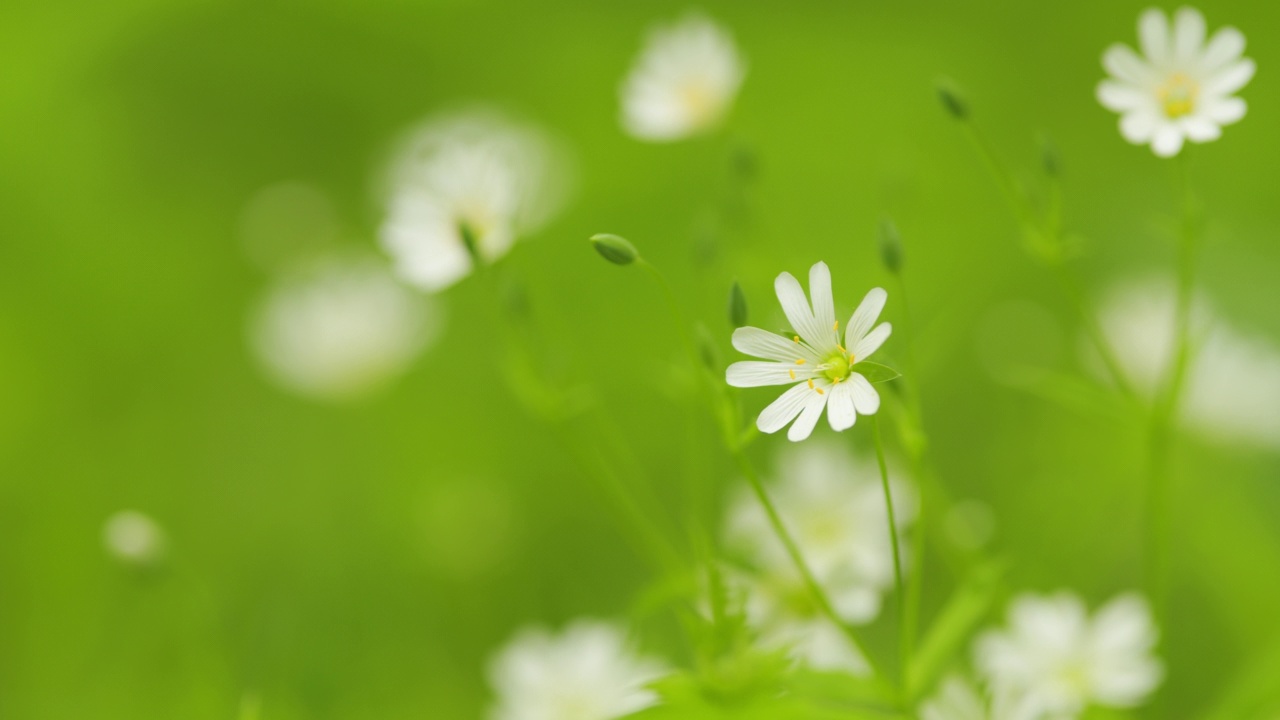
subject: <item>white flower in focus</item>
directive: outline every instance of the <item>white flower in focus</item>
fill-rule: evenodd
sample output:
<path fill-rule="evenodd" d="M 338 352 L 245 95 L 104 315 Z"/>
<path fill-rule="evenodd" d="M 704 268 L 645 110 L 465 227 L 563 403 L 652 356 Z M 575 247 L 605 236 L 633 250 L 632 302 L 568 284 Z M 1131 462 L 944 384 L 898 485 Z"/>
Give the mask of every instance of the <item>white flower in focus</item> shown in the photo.
<path fill-rule="evenodd" d="M 673 25 L 655 28 L 621 89 L 622 121 L 626 130 L 637 139 L 660 142 L 679 140 L 716 127 L 727 113 L 745 76 L 744 64 L 729 33 L 709 19 L 692 13 Z"/>
<path fill-rule="evenodd" d="M 496 656 L 489 667 L 489 677 L 498 700 L 490 714 L 491 720 L 608 720 L 633 713 L 656 704 L 659 697 L 645 685 L 664 674 L 663 666 L 656 661 L 636 655 L 628 648 L 624 631 L 613 625 L 595 621 L 580 620 L 571 624 L 557 635 L 541 629 L 522 629 Z"/>
<path fill-rule="evenodd" d="M 254 321 L 251 340 L 262 363 L 281 384 L 303 394 L 326 399 L 344 399 L 368 393 L 405 369 L 419 354 L 426 342 L 434 336 L 436 320 L 425 299 L 397 283 L 388 271 L 375 261 L 340 261 L 333 258 L 299 275 L 287 277 L 269 292 Z"/>
<path fill-rule="evenodd" d="M 503 257 L 520 236 L 538 229 L 559 208 L 565 189 L 558 155 L 549 140 L 536 130 L 506 121 L 495 115 L 472 112 L 428 122 L 406 136 L 392 163 L 385 187 L 386 216 L 380 230 L 380 240 L 402 278 L 421 289 L 434 292 L 448 288 L 472 272 L 476 257 L 487 265 Z"/>
<path fill-rule="evenodd" d="M 1065 592 L 1049 596 L 1023 595 L 1013 599 L 1006 629 L 983 634 L 976 645 L 976 663 L 994 696 L 1020 697 L 1022 709 L 1034 711 L 1029 716 L 1075 716 L 1088 706 L 1129 707 L 1139 706 L 1163 679 L 1163 667 L 1153 653 L 1158 637 L 1146 602 L 1135 594 L 1120 595 L 1090 617 L 1081 599 Z"/>
<path fill-rule="evenodd" d="M 165 543 L 164 533 L 155 521 L 141 512 L 130 510 L 124 510 L 114 514 L 105 523 L 103 531 L 103 541 L 108 552 L 119 561 L 131 565 L 144 566 L 153 564 L 163 556 Z"/>
<path fill-rule="evenodd" d="M 1241 57 L 1245 47 L 1245 37 L 1233 27 L 1220 28 L 1206 44 L 1205 18 L 1194 8 L 1184 7 L 1177 11 L 1171 25 L 1163 12 L 1153 8 L 1142 13 L 1138 27 L 1143 58 L 1126 45 L 1114 44 L 1103 54 L 1103 64 L 1112 77 L 1099 83 L 1096 95 L 1103 106 L 1121 114 L 1120 131 L 1124 138 L 1133 144 L 1149 144 L 1157 156 L 1168 157 L 1178 154 L 1185 140 L 1207 143 L 1221 136 L 1221 127 L 1239 121 L 1246 113 L 1245 101 L 1232 95 L 1247 84 L 1256 71 L 1254 61 Z"/>
<path fill-rule="evenodd" d="M 755 327 L 738 328 L 732 335 L 733 346 L 741 352 L 768 360 L 736 362 L 727 369 L 726 381 L 735 388 L 795 384 L 761 412 L 756 425 L 762 432 L 773 433 L 795 420 L 788 433 L 789 440 L 798 441 L 808 438 L 826 408 L 831 427 L 838 432 L 854 426 L 857 414 L 869 415 L 879 411 L 880 397 L 870 382 L 855 369 L 855 364 L 866 360 L 890 337 L 890 323 L 875 325 L 888 296 L 882 288 L 871 289 L 853 314 L 843 333 L 843 345 L 834 307 L 830 272 L 826 264 L 820 261 L 810 269 L 811 306 L 799 282 L 789 272 L 780 274 L 774 284 L 782 309 L 797 334 L 788 339 Z"/>
<path fill-rule="evenodd" d="M 796 447 L 781 456 L 771 493 L 779 512 L 820 584 L 826 591 L 838 615 L 851 624 L 871 622 L 880 612 L 883 593 L 893 585 L 893 558 L 883 493 L 876 464 L 854 461 L 841 447 L 819 443 Z M 730 507 L 726 530 L 726 544 L 751 565 L 755 573 L 742 582 L 747 586 L 747 617 L 767 647 L 788 647 L 796 659 L 816 669 L 866 672 L 866 662 L 839 629 L 820 613 L 781 542 L 777 539 L 756 497 L 744 491 Z M 900 541 L 915 516 L 914 499 L 904 485 L 891 482 Z"/>
<path fill-rule="evenodd" d="M 1280 449 L 1280 392 L 1280 347 L 1266 338 L 1237 331 L 1219 316 L 1205 297 L 1194 298 L 1191 329 L 1193 345 L 1180 414 L 1182 426 L 1214 441 Z M 1156 279 L 1125 282 L 1108 292 L 1101 302 L 1100 323 L 1109 344 L 1127 377 L 1144 393 L 1151 396 L 1170 373 L 1175 347 L 1175 292 L 1172 282 Z"/>

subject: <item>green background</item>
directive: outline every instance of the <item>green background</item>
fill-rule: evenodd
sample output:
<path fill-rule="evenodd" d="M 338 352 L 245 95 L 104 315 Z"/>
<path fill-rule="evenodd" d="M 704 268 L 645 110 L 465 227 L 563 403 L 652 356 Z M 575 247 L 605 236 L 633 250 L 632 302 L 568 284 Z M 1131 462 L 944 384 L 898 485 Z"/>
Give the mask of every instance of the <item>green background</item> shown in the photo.
<path fill-rule="evenodd" d="M 730 359 L 724 301 L 731 279 L 741 279 L 756 323 L 779 326 L 771 279 L 823 259 L 832 267 L 840 318 L 870 286 L 889 283 L 874 247 L 879 217 L 892 214 L 904 235 L 926 420 L 941 477 L 956 497 L 983 499 L 997 513 L 996 549 L 1011 558 L 1013 588 L 1077 590 L 1094 604 L 1138 584 L 1141 428 L 1047 402 L 992 377 L 979 353 L 1077 369 L 1078 324 L 1047 273 L 1020 251 L 1016 225 L 976 154 L 933 96 L 936 77 L 954 77 L 1000 155 L 1034 179 L 1038 131 L 1050 132 L 1062 156 L 1069 226 L 1088 240 L 1080 266 L 1090 289 L 1172 266 L 1173 167 L 1118 137 L 1116 118 L 1093 100 L 1104 47 L 1133 40 L 1141 2 L 973 3 L 705 2 L 702 7 L 733 31 L 750 69 L 723 136 L 655 147 L 626 138 L 617 124 L 617 88 L 650 24 L 680 15 L 684 3 L 15 2 L 0 8 L 0 470 L 0 718 L 230 718 L 254 694 L 265 718 L 475 718 L 488 700 L 482 664 L 519 624 L 624 615 L 651 575 L 552 432 L 515 403 L 494 367 L 504 363 L 488 283 L 468 279 L 438 301 L 448 322 L 440 340 L 404 377 L 368 400 L 335 406 L 288 395 L 267 380 L 246 344 L 246 320 L 271 278 L 247 259 L 237 230 L 245 203 L 263 186 L 292 179 L 312 184 L 332 198 L 346 243 L 372 248 L 379 216 L 370 181 L 394 136 L 429 112 L 478 101 L 505 108 L 556 133 L 575 153 L 577 189 L 567 210 L 503 264 L 528 287 L 535 322 L 558 374 L 593 391 L 633 445 L 636 466 L 675 507 L 689 479 L 681 448 L 701 443 L 702 472 L 736 484 L 728 459 L 679 392 L 680 340 L 656 289 L 640 272 L 604 265 L 584 241 L 592 232 L 622 233 L 668 274 L 688 315 L 704 324 Z M 1188 438 L 1176 458 L 1171 717 L 1194 717 L 1280 642 L 1280 462 L 1275 455 L 1204 446 Z M 1235 325 L 1280 338 L 1276 184 L 1280 10 L 1242 0 L 1203 5 L 1210 27 L 1239 26 L 1261 71 L 1245 91 L 1249 116 L 1190 157 L 1207 216 L 1203 285 Z M 172 552 L 165 572 L 141 578 L 108 561 L 100 542 L 103 520 L 122 507 L 147 511 L 168 531 Z M 1042 305 L 1049 322 L 993 330 L 988 313 L 1012 300 Z M 731 170 L 732 147 L 755 158 L 744 207 L 724 209 L 740 188 Z M 658 630 L 650 647 L 680 658 L 679 641 Z M 785 439 L 769 436 L 753 448 L 763 467 Z M 943 574 L 928 589 L 926 609 L 936 608 L 951 581 Z M 869 429 L 861 424 L 842 439 L 865 448 Z M 901 299 L 890 284 L 889 320 L 901 321 Z M 747 408 L 763 408 L 770 391 L 749 391 Z"/>

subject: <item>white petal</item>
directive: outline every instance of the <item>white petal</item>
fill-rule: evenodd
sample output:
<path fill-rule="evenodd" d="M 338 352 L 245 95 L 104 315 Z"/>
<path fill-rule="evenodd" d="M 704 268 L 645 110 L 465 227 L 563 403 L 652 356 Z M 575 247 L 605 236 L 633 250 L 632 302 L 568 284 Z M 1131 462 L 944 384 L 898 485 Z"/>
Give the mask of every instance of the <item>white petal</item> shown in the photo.
<path fill-rule="evenodd" d="M 775 279 L 775 290 L 784 312 L 796 333 L 816 350 L 820 352 L 828 346 L 834 344 L 829 341 L 829 334 L 820 331 L 812 314 L 809 303 L 799 282 L 789 273 L 784 272 Z"/>
<path fill-rule="evenodd" d="M 879 325 L 856 344 L 851 350 L 856 363 L 862 361 L 869 357 L 885 342 L 892 332 L 892 325 L 887 322 Z"/>
<path fill-rule="evenodd" d="M 1241 56 L 1245 48 L 1245 38 L 1241 32 L 1233 27 L 1223 27 L 1214 34 L 1201 57 L 1200 64 L 1203 71 L 1212 72 L 1234 61 Z"/>
<path fill-rule="evenodd" d="M 791 339 L 755 327 L 743 327 L 735 330 L 732 336 L 733 347 L 743 353 L 757 357 L 784 362 L 793 362 L 798 359 L 804 359 L 808 362 L 817 364 L 818 357 L 805 345 L 795 342 Z"/>
<path fill-rule="evenodd" d="M 832 429 L 838 432 L 848 429 L 855 424 L 857 415 L 853 396 L 854 386 L 852 382 L 844 382 L 833 385 L 830 391 L 827 410 L 829 423 Z"/>
<path fill-rule="evenodd" d="M 1206 117 L 1194 116 L 1189 116 L 1179 120 L 1179 125 L 1188 139 L 1197 142 L 1206 142 L 1218 139 L 1221 135 L 1221 130 L 1218 125 Z"/>
<path fill-rule="evenodd" d="M 825 262 L 819 262 L 812 266 L 810 273 L 810 283 L 809 288 L 813 314 L 817 328 L 831 328 L 831 332 L 838 343 L 835 326 L 834 302 L 832 292 L 832 284 L 830 271 Z"/>
<path fill-rule="evenodd" d="M 1140 16 L 1138 28 L 1140 43 L 1144 54 L 1151 61 L 1158 64 L 1165 60 L 1168 55 L 1169 29 L 1165 14 L 1160 9 L 1152 8 L 1147 10 Z"/>
<path fill-rule="evenodd" d="M 1202 93 L 1209 96 L 1220 95 L 1229 95 L 1243 88 L 1252 78 L 1256 70 L 1256 66 L 1253 60 L 1246 58 L 1224 68 L 1207 80 L 1201 89 Z"/>
<path fill-rule="evenodd" d="M 1217 99 L 1205 102 L 1200 111 L 1209 119 L 1221 125 L 1227 125 L 1238 121 L 1243 118 L 1246 113 L 1247 107 L 1246 103 L 1243 99 L 1233 97 Z"/>
<path fill-rule="evenodd" d="M 755 361 L 744 361 L 731 364 L 726 371 L 726 381 L 730 386 L 742 388 L 790 384 L 798 380 L 806 380 L 815 376 L 815 372 L 794 363 Z"/>
<path fill-rule="evenodd" d="M 880 398 L 877 391 L 865 377 L 858 373 L 854 373 L 842 384 L 846 384 L 851 388 L 854 405 L 858 413 L 864 415 L 871 415 L 876 413 L 880 406 Z"/>
<path fill-rule="evenodd" d="M 1129 47 L 1119 44 L 1114 44 L 1103 53 L 1103 66 L 1115 78 L 1131 84 L 1141 86 L 1149 84 L 1153 71 L 1148 63 Z"/>
<path fill-rule="evenodd" d="M 788 431 L 788 439 L 794 442 L 799 442 L 808 438 L 818 422 L 827 403 L 827 395 L 825 391 L 812 390 L 806 398 L 804 407 L 799 416 Z"/>
<path fill-rule="evenodd" d="M 1205 21 L 1203 15 L 1196 9 L 1185 6 L 1177 11 L 1174 18 L 1173 39 L 1173 56 L 1184 61 L 1194 60 L 1200 51 L 1205 39 Z"/>
<path fill-rule="evenodd" d="M 757 420 L 757 426 L 760 431 L 766 433 L 774 433 L 784 427 L 800 413 L 808 396 L 814 393 L 804 381 L 790 388 L 762 411 Z"/>
<path fill-rule="evenodd" d="M 1152 140 L 1151 146 L 1156 155 L 1163 157 L 1171 157 L 1177 155 L 1183 145 L 1184 139 L 1182 132 L 1173 123 L 1166 123 L 1157 127 Z"/>
<path fill-rule="evenodd" d="M 1099 84 L 1096 92 L 1098 101 L 1107 109 L 1117 112 L 1126 112 L 1150 105 L 1152 98 L 1150 94 L 1131 85 L 1110 80 L 1104 80 Z"/>
<path fill-rule="evenodd" d="M 1127 141 L 1134 144 L 1146 144 L 1151 140 L 1159 123 L 1159 119 L 1156 113 L 1148 110 L 1127 113 L 1120 119 L 1120 132 Z"/>
<path fill-rule="evenodd" d="M 883 309 L 887 300 L 887 292 L 881 288 L 873 288 L 863 299 L 853 314 L 846 328 L 845 337 L 845 347 L 849 348 L 855 345 L 865 337 L 875 323 Z"/>

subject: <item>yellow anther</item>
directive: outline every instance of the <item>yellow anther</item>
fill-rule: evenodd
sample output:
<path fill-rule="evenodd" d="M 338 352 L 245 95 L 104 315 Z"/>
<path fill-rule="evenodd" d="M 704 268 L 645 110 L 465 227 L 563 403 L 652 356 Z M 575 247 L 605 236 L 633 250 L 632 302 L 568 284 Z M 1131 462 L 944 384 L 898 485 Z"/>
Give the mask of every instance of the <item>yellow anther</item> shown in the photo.
<path fill-rule="evenodd" d="M 806 381 L 810 389 L 815 389 L 815 385 L 813 379 L 810 379 Z"/>
<path fill-rule="evenodd" d="M 806 360 L 802 358 L 803 359 L 797 359 L 796 362 L 797 365 L 802 365 L 806 363 Z"/>
<path fill-rule="evenodd" d="M 793 340 L 795 343 L 799 343 L 800 341 L 800 339 L 798 335 L 794 336 L 793 335 Z"/>
<path fill-rule="evenodd" d="M 816 392 L 821 395 L 823 395 L 825 394 L 823 390 L 820 388 L 815 388 Z"/>
<path fill-rule="evenodd" d="M 796 375 L 794 370 L 790 368 L 789 373 L 792 380 L 796 379 Z"/>
<path fill-rule="evenodd" d="M 843 354 L 848 354 L 848 352 L 843 346 L 838 344 L 837 347 Z"/>
<path fill-rule="evenodd" d="M 838 331 L 839 325 L 839 320 L 835 321 L 833 326 L 833 330 Z"/>
<path fill-rule="evenodd" d="M 838 377 L 833 380 L 833 384 L 838 384 L 841 382 L 842 378 L 841 378 Z"/>

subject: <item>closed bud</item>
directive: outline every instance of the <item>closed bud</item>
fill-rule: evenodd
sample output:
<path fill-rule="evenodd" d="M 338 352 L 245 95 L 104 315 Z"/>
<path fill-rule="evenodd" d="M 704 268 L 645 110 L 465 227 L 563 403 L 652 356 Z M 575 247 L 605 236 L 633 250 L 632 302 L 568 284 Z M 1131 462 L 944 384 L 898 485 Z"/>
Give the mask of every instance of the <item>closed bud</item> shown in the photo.
<path fill-rule="evenodd" d="M 904 260 L 904 255 L 899 232 L 890 218 L 885 218 L 880 222 L 878 237 L 882 262 L 889 271 L 895 275 L 900 274 Z"/>
<path fill-rule="evenodd" d="M 737 328 L 745 326 L 748 321 L 748 309 L 745 295 L 739 283 L 736 280 L 732 285 L 729 296 L 728 305 L 728 313 L 729 321 L 732 327 Z"/>
<path fill-rule="evenodd" d="M 705 326 L 700 324 L 695 327 L 699 358 L 710 372 L 717 373 L 721 371 L 720 353 L 712 336 Z"/>
<path fill-rule="evenodd" d="M 938 81 L 937 88 L 938 97 L 945 109 L 955 118 L 962 121 L 968 120 L 969 110 L 967 103 L 957 89 L 948 81 Z"/>
<path fill-rule="evenodd" d="M 636 248 L 627 239 L 611 234 L 603 233 L 594 235 L 589 240 L 595 249 L 603 258 L 612 263 L 623 266 L 631 264 L 640 258 Z"/>
<path fill-rule="evenodd" d="M 1061 172 L 1060 158 L 1056 146 L 1047 134 L 1040 135 L 1040 151 L 1042 166 L 1046 175 L 1052 178 L 1057 178 Z"/>

